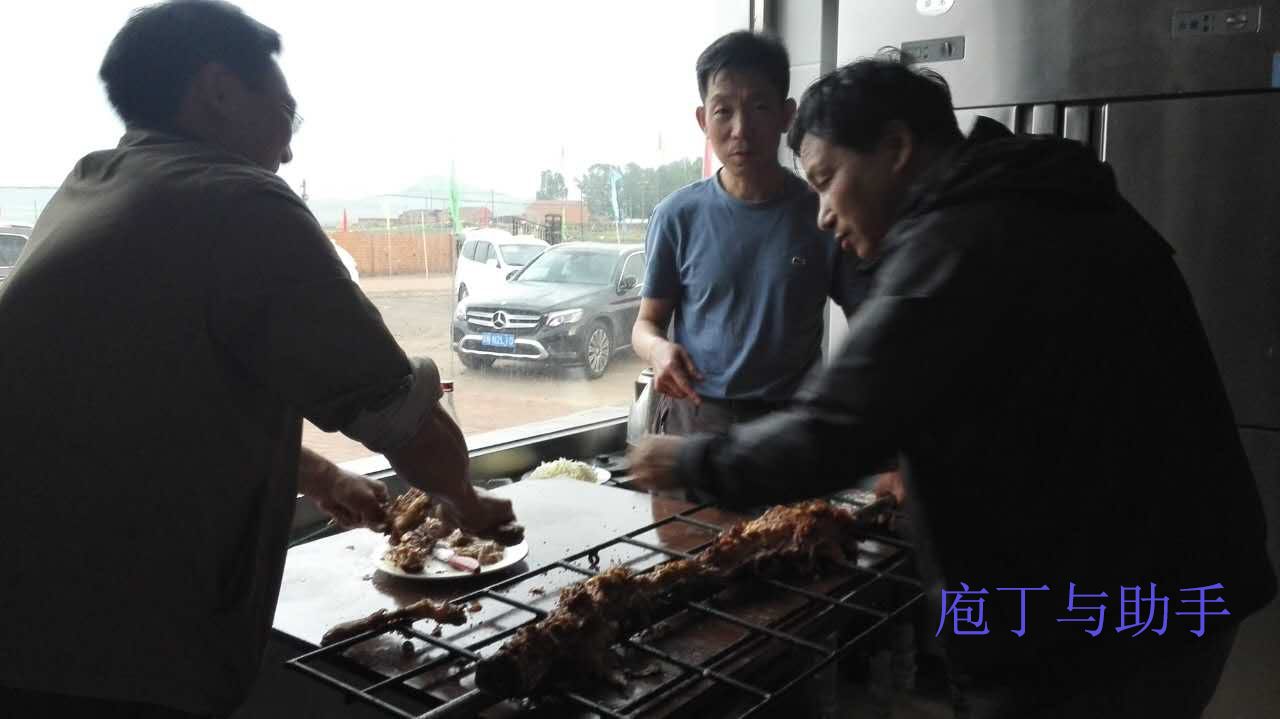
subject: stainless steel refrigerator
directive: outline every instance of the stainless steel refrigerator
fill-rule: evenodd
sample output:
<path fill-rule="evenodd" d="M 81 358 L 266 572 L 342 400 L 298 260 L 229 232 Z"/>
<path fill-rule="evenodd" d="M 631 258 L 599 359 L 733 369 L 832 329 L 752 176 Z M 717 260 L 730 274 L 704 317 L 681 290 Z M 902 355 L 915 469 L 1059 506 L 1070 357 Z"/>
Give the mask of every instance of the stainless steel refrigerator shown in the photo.
<path fill-rule="evenodd" d="M 890 46 L 943 75 L 950 84 L 962 131 L 979 115 L 991 116 L 1015 131 L 1061 135 L 1090 145 L 1115 171 L 1121 190 L 1174 247 L 1212 344 L 1267 511 L 1272 559 L 1280 562 L 1280 0 L 1241 5 L 1216 4 L 1210 0 L 840 0 L 836 57 L 840 65 Z M 1280 716 L 1280 684 L 1272 679 L 1280 668 L 1280 602 L 1246 624 L 1209 717 Z M 1214 477 L 1204 477 L 1206 511 L 1212 511 Z"/>

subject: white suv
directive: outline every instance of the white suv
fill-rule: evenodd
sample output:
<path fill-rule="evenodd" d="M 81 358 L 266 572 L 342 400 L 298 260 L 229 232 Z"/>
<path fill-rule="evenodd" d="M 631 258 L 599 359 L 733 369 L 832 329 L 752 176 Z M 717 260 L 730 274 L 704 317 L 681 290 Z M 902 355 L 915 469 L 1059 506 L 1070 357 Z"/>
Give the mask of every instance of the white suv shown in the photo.
<path fill-rule="evenodd" d="M 502 286 L 509 274 L 527 264 L 550 245 L 535 237 L 526 235 L 514 236 L 506 231 L 494 227 L 468 231 L 459 255 L 455 277 L 455 296 L 459 302 L 471 295 L 485 296 Z"/>

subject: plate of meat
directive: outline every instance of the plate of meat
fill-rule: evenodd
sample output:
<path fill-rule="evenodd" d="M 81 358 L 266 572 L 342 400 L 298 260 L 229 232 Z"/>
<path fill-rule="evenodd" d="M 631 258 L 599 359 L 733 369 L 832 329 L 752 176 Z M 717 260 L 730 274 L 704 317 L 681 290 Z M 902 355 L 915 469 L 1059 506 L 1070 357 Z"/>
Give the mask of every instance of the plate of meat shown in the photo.
<path fill-rule="evenodd" d="M 492 539 L 478 537 L 464 532 L 449 521 L 439 505 L 433 503 L 428 496 L 415 489 L 411 489 L 390 504 L 386 526 L 388 539 L 378 546 L 373 557 L 377 569 L 389 575 L 412 579 L 449 579 L 467 577 L 499 571 L 520 562 L 528 554 L 529 548 L 520 525 L 510 525 L 496 530 Z"/>
<path fill-rule="evenodd" d="M 412 579 L 448 579 L 477 576 L 502 570 L 519 562 L 528 555 L 529 549 L 527 542 L 523 541 L 514 546 L 504 547 L 490 540 L 480 540 L 464 534 L 464 538 L 470 537 L 471 545 L 455 548 L 448 545 L 447 540 L 436 542 L 429 551 L 423 543 L 413 542 L 411 534 L 400 545 L 392 546 L 388 542 L 379 547 L 374 555 L 376 568 L 383 573 L 398 577 Z M 459 557 L 472 560 L 474 564 L 462 561 L 457 561 Z"/>

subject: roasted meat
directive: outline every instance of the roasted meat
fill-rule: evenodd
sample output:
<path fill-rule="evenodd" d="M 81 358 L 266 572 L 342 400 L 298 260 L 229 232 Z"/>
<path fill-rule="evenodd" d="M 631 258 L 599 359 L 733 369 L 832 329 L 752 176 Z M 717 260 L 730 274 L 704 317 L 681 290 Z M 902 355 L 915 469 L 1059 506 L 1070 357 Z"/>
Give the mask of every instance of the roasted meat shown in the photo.
<path fill-rule="evenodd" d="M 399 544 L 403 535 L 422 523 L 431 507 L 431 501 L 429 497 L 416 488 L 411 488 L 389 504 L 387 508 L 387 515 L 384 531 L 390 534 L 390 544 L 395 545 Z"/>
<path fill-rule="evenodd" d="M 336 625 L 326 632 L 321 641 L 322 646 L 331 644 L 371 630 L 381 629 L 402 622 L 409 622 L 425 619 L 431 619 L 441 624 L 460 625 L 466 622 L 466 609 L 459 605 L 437 602 L 427 599 L 423 599 L 400 609 L 394 610 L 381 609 L 365 617 Z"/>
<path fill-rule="evenodd" d="M 449 523 L 451 532 L 454 526 L 447 516 L 442 505 L 433 502 L 430 496 L 425 494 L 419 489 L 411 487 L 386 506 L 386 519 L 380 530 L 390 535 L 390 543 L 394 545 L 399 543 L 404 535 L 420 525 L 428 518 L 434 518 Z M 480 533 L 483 538 L 490 539 L 504 546 L 513 546 L 519 544 L 524 539 L 524 529 L 522 525 L 514 522 L 498 526 Z"/>
<path fill-rule="evenodd" d="M 450 535 L 443 540 L 446 545 L 455 550 L 457 554 L 475 559 L 483 566 L 490 565 L 502 560 L 505 555 L 504 547 L 496 542 L 489 540 L 483 540 L 455 529 Z"/>
<path fill-rule="evenodd" d="M 504 545 L 511 546 L 523 540 L 523 528 L 516 524 L 504 525 L 491 532 L 499 541 L 478 538 L 459 529 L 449 520 L 442 505 L 431 502 L 431 497 L 412 487 L 388 506 L 385 530 L 390 533 L 389 543 L 393 546 L 383 555 L 385 559 L 406 573 L 420 573 L 439 541 L 453 549 L 460 555 L 476 559 L 482 566 L 496 563 L 504 557 Z"/>
<path fill-rule="evenodd" d="M 785 571 L 813 571 L 825 560 L 839 560 L 851 557 L 855 519 L 851 513 L 820 500 L 793 506 L 774 507 L 756 519 L 736 524 L 722 532 L 712 544 L 693 558 L 668 562 L 640 574 L 617 566 L 562 591 L 556 608 L 541 621 L 522 627 L 498 652 L 478 663 L 476 678 L 478 687 L 502 696 L 520 696 L 533 692 L 552 676 L 590 675 L 608 676 L 612 654 L 608 647 L 643 623 L 646 615 L 673 595 L 684 591 L 724 584 L 743 571 L 753 571 L 768 576 Z"/>
<path fill-rule="evenodd" d="M 437 543 L 457 531 L 444 520 L 433 517 L 428 517 L 423 520 L 422 524 L 404 534 L 400 539 L 399 543 L 395 544 L 384 554 L 384 558 L 403 571 L 410 573 L 421 572 Z"/>

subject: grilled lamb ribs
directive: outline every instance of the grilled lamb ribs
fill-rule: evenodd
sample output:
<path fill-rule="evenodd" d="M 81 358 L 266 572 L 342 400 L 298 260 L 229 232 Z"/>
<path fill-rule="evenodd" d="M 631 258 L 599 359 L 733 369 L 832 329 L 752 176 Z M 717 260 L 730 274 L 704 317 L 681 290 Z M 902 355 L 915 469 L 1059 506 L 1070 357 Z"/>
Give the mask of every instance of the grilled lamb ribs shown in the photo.
<path fill-rule="evenodd" d="M 533 693 L 554 677 L 575 675 L 608 676 L 613 657 L 609 646 L 638 629 L 647 615 L 677 594 L 700 588 L 721 586 L 745 571 L 770 576 L 784 571 L 813 570 L 826 560 L 852 559 L 856 519 L 850 511 L 819 500 L 792 506 L 776 506 L 755 519 L 733 525 L 721 533 L 712 544 L 691 559 L 674 560 L 640 573 L 618 566 L 562 590 L 557 607 L 543 619 L 520 629 L 499 651 L 477 664 L 476 683 L 481 689 L 503 696 L 521 696 Z"/>

